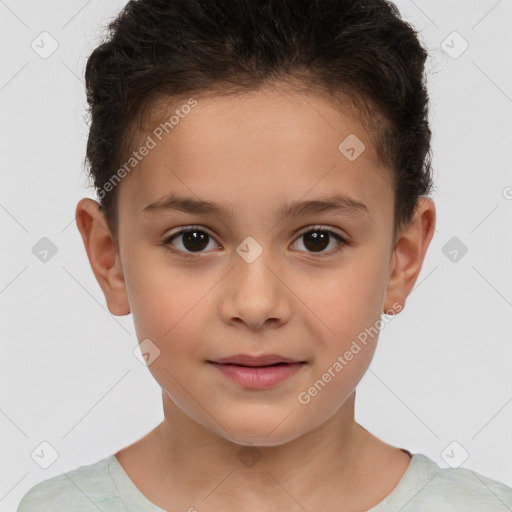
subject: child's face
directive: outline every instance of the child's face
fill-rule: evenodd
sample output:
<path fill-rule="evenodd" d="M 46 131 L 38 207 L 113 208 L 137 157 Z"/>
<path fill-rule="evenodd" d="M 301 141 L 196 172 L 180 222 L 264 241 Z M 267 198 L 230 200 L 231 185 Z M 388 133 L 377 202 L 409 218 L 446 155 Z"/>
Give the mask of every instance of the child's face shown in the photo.
<path fill-rule="evenodd" d="M 242 444 L 278 445 L 299 437 L 341 414 L 374 355 L 381 312 L 401 309 L 424 254 L 409 256 L 405 249 L 401 265 L 410 266 L 409 279 L 395 275 L 398 261 L 392 242 L 394 196 L 390 171 L 382 167 L 362 126 L 341 115 L 331 104 L 315 96 L 268 90 L 237 97 L 197 98 L 198 103 L 161 142 L 149 131 L 140 137 L 141 146 L 150 134 L 157 144 L 119 186 L 119 202 L 120 278 L 103 287 L 111 311 L 121 315 L 131 310 L 139 342 L 148 339 L 161 351 L 148 367 L 159 384 L 185 414 L 214 433 Z M 294 375 L 268 388 L 251 389 L 228 378 L 209 361 L 239 354 L 275 354 L 305 362 Z M 284 216 L 279 209 L 292 203 L 324 199 L 338 193 L 366 205 L 366 209 L 327 210 Z M 144 209 L 148 204 L 162 200 L 170 194 L 225 206 L 226 214 Z M 352 133 L 365 144 L 366 149 L 352 162 L 337 147 Z M 199 234 L 196 240 L 181 234 L 166 244 L 165 240 L 181 228 L 194 225 Z M 350 243 L 345 245 L 324 231 L 333 231 Z M 315 245 L 314 232 L 325 235 Z M 307 391 L 320 380 L 315 391 Z"/>

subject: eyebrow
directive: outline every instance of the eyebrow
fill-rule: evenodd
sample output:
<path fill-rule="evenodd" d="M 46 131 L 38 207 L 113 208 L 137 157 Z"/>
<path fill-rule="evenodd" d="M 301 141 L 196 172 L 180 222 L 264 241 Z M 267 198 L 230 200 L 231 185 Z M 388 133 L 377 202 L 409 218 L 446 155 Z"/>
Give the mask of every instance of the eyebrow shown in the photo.
<path fill-rule="evenodd" d="M 295 201 L 288 204 L 283 204 L 276 212 L 277 217 L 288 217 L 328 211 L 336 211 L 340 213 L 364 215 L 369 215 L 369 210 L 366 204 L 343 194 L 335 194 L 312 200 L 304 201 Z M 232 208 L 225 205 L 171 194 L 159 200 L 148 204 L 143 209 L 144 212 L 179 211 L 194 214 L 200 213 L 207 214 L 214 214 L 218 216 L 234 217 L 234 212 Z"/>

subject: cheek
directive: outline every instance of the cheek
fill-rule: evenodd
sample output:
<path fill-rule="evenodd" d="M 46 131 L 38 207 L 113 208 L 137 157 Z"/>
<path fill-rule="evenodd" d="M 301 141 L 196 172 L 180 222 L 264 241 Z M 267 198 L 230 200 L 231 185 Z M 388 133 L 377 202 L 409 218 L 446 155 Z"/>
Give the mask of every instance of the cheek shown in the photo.
<path fill-rule="evenodd" d="M 373 246 L 355 253 L 353 257 L 348 258 L 340 265 L 312 282 L 310 278 L 304 280 L 303 287 L 295 284 L 299 296 L 306 297 L 304 304 L 310 311 L 308 317 L 312 323 L 310 329 L 324 332 L 328 347 L 325 351 L 331 354 L 333 350 L 341 350 L 367 328 L 374 326 L 382 313 L 386 280 L 385 281 L 386 263 L 383 253 L 379 255 L 379 246 Z M 296 283 L 301 282 L 298 278 Z"/>
<path fill-rule="evenodd" d="M 201 329 L 198 318 L 207 319 L 207 313 L 204 308 L 208 301 L 203 299 L 214 284 L 212 278 L 190 270 L 181 268 L 159 259 L 151 261 L 142 254 L 139 258 L 133 258 L 129 263 L 129 271 L 126 276 L 126 281 L 130 305 L 138 340 L 149 338 L 157 345 L 162 352 L 170 352 L 192 351 L 197 348 L 193 340 L 198 338 L 195 334 Z"/>

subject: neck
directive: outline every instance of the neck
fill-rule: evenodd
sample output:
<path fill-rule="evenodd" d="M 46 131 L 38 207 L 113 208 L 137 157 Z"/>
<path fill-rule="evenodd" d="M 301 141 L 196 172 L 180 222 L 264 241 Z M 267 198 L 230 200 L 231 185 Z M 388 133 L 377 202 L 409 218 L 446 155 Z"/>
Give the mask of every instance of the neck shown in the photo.
<path fill-rule="evenodd" d="M 233 510 L 248 512 L 270 509 L 288 509 L 299 504 L 306 510 L 316 509 L 331 510 L 334 502 L 337 510 L 368 510 L 381 501 L 396 485 L 409 465 L 409 457 L 398 449 L 379 440 L 354 421 L 354 392 L 329 420 L 313 430 L 284 444 L 273 446 L 244 446 L 218 435 L 190 418 L 163 391 L 164 421 L 142 439 L 117 453 L 117 458 L 142 493 L 161 508 L 173 510 Z"/>
<path fill-rule="evenodd" d="M 270 483 L 275 479 L 289 489 L 296 488 L 301 494 L 314 493 L 320 481 L 325 483 L 336 475 L 336 481 L 350 488 L 361 462 L 361 450 L 369 434 L 354 422 L 354 404 L 355 394 L 351 395 L 331 419 L 314 430 L 285 444 L 277 446 L 243 446 L 222 437 L 197 423 L 179 409 L 167 394 L 163 391 L 164 421 L 157 427 L 158 449 L 161 466 L 172 480 L 176 475 L 176 471 L 190 478 L 186 485 L 192 488 L 214 489 L 225 474 L 230 474 L 229 482 L 224 483 L 223 494 L 269 498 Z"/>

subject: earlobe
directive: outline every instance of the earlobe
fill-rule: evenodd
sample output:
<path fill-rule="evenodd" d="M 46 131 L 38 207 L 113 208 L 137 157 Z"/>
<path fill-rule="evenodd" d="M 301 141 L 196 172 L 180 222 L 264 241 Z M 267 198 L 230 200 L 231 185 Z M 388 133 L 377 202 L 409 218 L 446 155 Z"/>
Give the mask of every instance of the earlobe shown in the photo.
<path fill-rule="evenodd" d="M 434 233 L 436 218 L 435 204 L 431 198 L 421 197 L 418 201 L 414 216 L 409 224 L 403 228 L 394 247 L 389 270 L 389 278 L 384 306 L 384 312 L 391 310 L 397 311 L 396 304 L 400 305 L 399 310 L 403 309 L 407 297 L 412 290 L 421 270 L 426 253 Z"/>
<path fill-rule="evenodd" d="M 78 202 L 75 215 L 77 226 L 82 238 L 92 270 L 105 296 L 108 309 L 113 315 L 122 316 L 130 313 L 130 309 L 126 287 L 119 254 L 116 249 L 115 243 L 104 216 L 97 202 L 88 198 L 83 198 Z"/>

